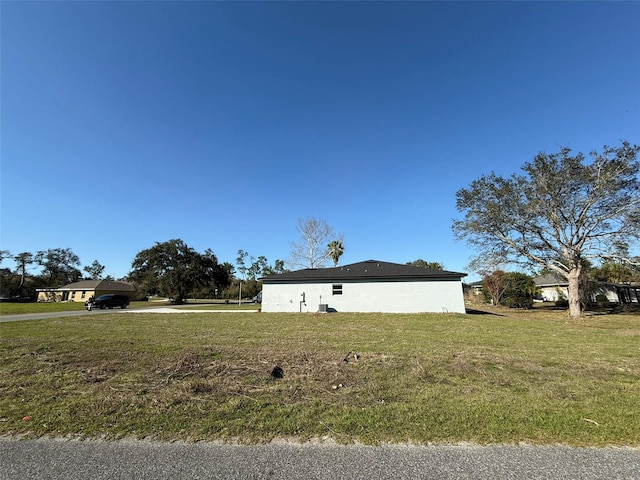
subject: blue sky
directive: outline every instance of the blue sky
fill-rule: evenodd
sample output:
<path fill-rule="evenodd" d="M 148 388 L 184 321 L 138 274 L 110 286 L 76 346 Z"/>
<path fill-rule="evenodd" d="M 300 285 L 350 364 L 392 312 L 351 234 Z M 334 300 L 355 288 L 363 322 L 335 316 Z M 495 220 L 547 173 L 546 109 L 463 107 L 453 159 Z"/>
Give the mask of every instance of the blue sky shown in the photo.
<path fill-rule="evenodd" d="M 210 247 L 221 261 L 234 262 L 239 248 L 273 261 L 289 257 L 291 241 L 298 241 L 297 219 L 311 216 L 324 219 L 344 236 L 346 248 L 341 264 L 373 259 L 402 263 L 420 258 L 443 263 L 448 270 L 465 271 L 473 251 L 453 237 L 450 223 L 458 216 L 454 193 L 490 171 L 509 176 L 540 151 L 554 152 L 565 145 L 584 153 L 626 140 L 640 144 L 640 3 L 636 2 L 471 2 L 1 2 L 1 248 L 13 253 L 70 247 L 86 266 L 98 259 L 115 278 L 126 275 L 137 252 L 176 237 L 201 252 Z"/>

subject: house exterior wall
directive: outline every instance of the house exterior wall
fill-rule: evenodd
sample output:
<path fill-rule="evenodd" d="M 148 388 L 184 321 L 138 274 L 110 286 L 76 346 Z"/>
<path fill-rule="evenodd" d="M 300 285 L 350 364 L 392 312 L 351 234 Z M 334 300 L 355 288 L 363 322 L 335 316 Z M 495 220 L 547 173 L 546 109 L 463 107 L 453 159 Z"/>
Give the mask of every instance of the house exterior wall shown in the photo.
<path fill-rule="evenodd" d="M 65 290 L 59 289 L 52 289 L 48 291 L 38 291 L 37 302 L 57 302 L 66 301 L 85 302 L 90 296 L 98 296 L 107 293 L 121 293 L 119 292 L 105 292 L 101 291 L 98 293 L 92 289 Z"/>
<path fill-rule="evenodd" d="M 620 287 L 613 284 L 609 284 L 602 282 L 598 282 L 589 294 L 589 301 L 596 302 L 599 295 L 604 295 L 609 303 L 640 303 L 640 299 L 637 295 L 634 286 L 630 289 L 626 299 L 621 298 Z M 542 297 L 544 301 L 553 301 L 566 300 L 568 297 L 568 286 L 544 286 L 540 288 Z"/>
<path fill-rule="evenodd" d="M 540 291 L 543 301 L 550 302 L 554 302 L 568 299 L 568 286 L 561 286 L 555 285 L 553 286 L 543 286 L 539 287 Z"/>
<path fill-rule="evenodd" d="M 96 297 L 106 294 L 123 294 L 131 297 L 135 292 L 133 287 L 127 285 L 122 282 L 101 282 L 102 286 L 106 283 L 107 288 L 103 287 L 94 288 L 86 285 L 81 284 L 85 282 L 77 282 L 76 284 L 72 284 L 59 288 L 37 289 L 37 302 L 86 302 L 91 296 Z"/>
<path fill-rule="evenodd" d="M 84 289 L 86 290 L 69 291 L 68 301 L 85 302 L 90 297 L 95 295 L 95 290 L 90 290 Z"/>
<path fill-rule="evenodd" d="M 598 295 L 604 295 L 607 299 L 608 302 L 613 303 L 619 303 L 620 300 L 617 289 L 611 285 L 601 284 L 603 285 L 599 285 L 595 292 L 593 292 L 592 297 L 592 301 L 596 302 Z"/>
<path fill-rule="evenodd" d="M 62 297 L 62 292 L 55 289 L 42 289 L 38 291 L 37 302 L 56 302 L 61 301 Z"/>
<path fill-rule="evenodd" d="M 316 283 L 312 282 L 292 284 L 263 284 L 262 312 L 318 312 L 320 304 L 326 304 L 331 311 L 346 312 L 375 312 L 398 313 L 439 312 L 465 313 L 462 282 L 458 279 L 450 281 L 437 280 L 431 281 L 394 281 L 360 282 L 348 281 L 322 282 Z M 342 285 L 341 294 L 334 293 L 334 286 Z"/>

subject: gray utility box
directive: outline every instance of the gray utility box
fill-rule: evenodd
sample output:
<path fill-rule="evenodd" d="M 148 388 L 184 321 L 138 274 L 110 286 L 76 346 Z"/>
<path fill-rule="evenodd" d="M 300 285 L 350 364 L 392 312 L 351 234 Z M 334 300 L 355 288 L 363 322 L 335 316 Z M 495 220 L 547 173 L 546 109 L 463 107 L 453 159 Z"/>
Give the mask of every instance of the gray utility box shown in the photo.
<path fill-rule="evenodd" d="M 328 304 L 319 304 L 319 312 L 325 312 L 325 314 L 328 310 Z"/>

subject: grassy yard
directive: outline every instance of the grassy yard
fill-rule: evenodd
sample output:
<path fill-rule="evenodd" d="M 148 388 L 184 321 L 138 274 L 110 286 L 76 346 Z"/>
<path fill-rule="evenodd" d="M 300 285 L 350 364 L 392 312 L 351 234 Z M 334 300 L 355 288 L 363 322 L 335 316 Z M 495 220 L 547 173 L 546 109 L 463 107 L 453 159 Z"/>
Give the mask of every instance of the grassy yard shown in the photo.
<path fill-rule="evenodd" d="M 261 443 L 278 437 L 299 440 L 329 437 L 339 442 L 498 443 L 564 444 L 582 446 L 626 445 L 640 447 L 640 315 L 595 315 L 571 321 L 564 312 L 498 310 L 474 315 L 318 314 L 222 313 L 103 315 L 0 324 L 0 434 L 115 438 L 130 437 L 169 440 L 227 440 Z M 270 374 L 276 364 L 284 370 L 284 378 L 275 379 Z"/>
<path fill-rule="evenodd" d="M 45 313 L 69 311 L 79 311 L 84 309 L 84 303 L 80 302 L 47 302 L 37 303 L 33 302 L 27 303 L 22 303 L 0 302 L 0 315 L 8 315 L 28 313 Z"/>
<path fill-rule="evenodd" d="M 226 309 L 255 310 L 260 308 L 259 304 L 248 303 L 243 303 L 239 305 L 237 300 L 230 300 L 228 304 L 221 300 L 196 300 L 190 299 L 183 305 L 172 305 L 169 300 L 157 301 L 132 301 L 127 308 L 132 309 L 162 307 L 189 308 L 190 307 L 201 309 L 211 309 L 215 310 Z M 18 303 L 0 302 L 0 315 L 5 315 L 74 311 L 84 310 L 84 302 L 44 302 Z"/>

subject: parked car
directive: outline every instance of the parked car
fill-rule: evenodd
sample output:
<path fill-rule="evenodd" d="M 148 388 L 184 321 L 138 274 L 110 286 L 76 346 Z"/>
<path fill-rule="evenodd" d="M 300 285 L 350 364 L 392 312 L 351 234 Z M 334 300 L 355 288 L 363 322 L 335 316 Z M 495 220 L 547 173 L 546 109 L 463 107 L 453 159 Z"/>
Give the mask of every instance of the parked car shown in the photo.
<path fill-rule="evenodd" d="M 85 304 L 85 308 L 90 311 L 94 308 L 98 308 L 103 309 L 107 308 L 112 309 L 115 307 L 121 307 L 119 308 L 124 309 L 129 305 L 130 301 L 128 296 L 124 295 L 114 294 L 105 294 L 98 297 L 94 299 L 89 299 Z"/>
<path fill-rule="evenodd" d="M 260 292 L 252 298 L 253 303 L 261 303 L 262 301 L 262 292 Z"/>

